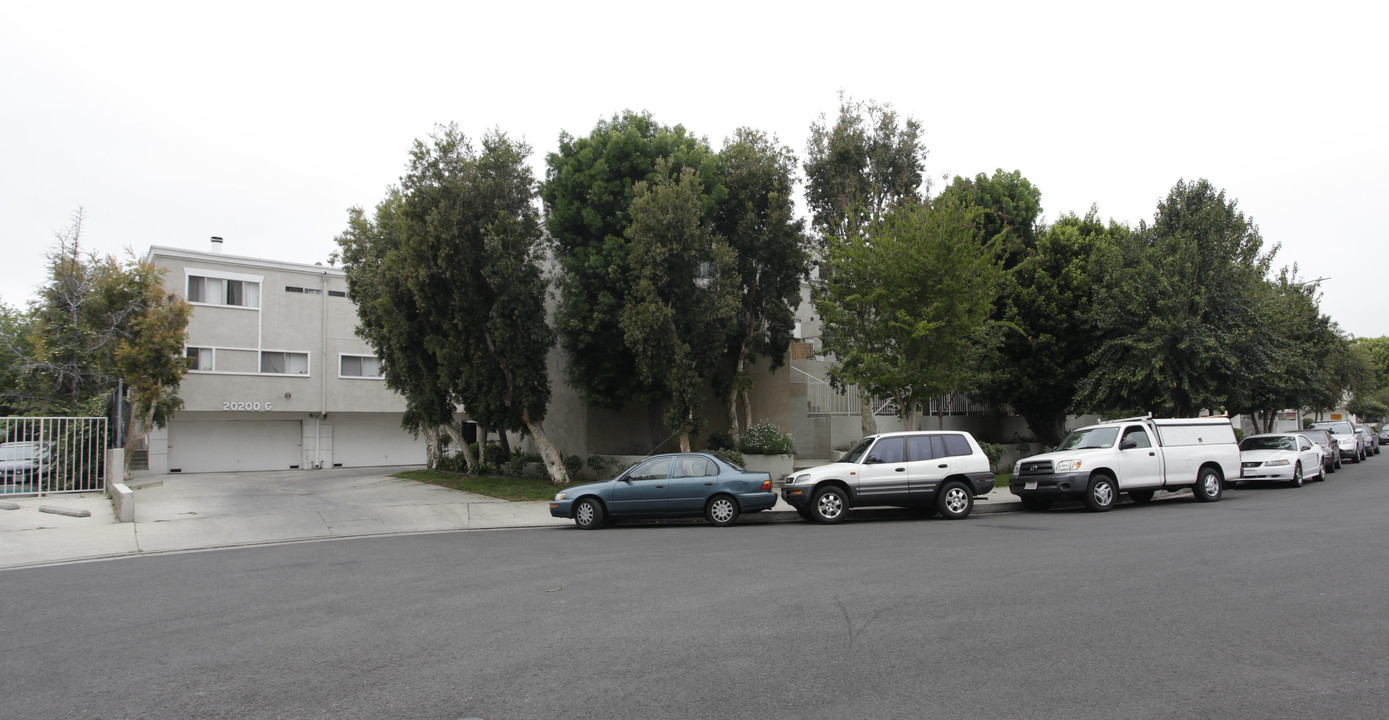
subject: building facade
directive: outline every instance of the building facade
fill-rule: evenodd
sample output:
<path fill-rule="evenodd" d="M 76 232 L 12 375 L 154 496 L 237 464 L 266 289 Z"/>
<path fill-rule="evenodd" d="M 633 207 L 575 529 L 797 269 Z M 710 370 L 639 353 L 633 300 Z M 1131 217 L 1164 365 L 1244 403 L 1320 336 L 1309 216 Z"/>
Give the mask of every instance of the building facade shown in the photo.
<path fill-rule="evenodd" d="M 164 429 L 153 430 L 148 443 L 149 470 L 155 473 L 272 470 L 424 464 L 426 456 L 425 442 L 400 428 L 404 400 L 385 386 L 374 351 L 355 333 L 359 321 L 354 304 L 346 297 L 346 277 L 341 269 L 234 256 L 221 253 L 221 240 L 215 237 L 208 252 L 153 246 L 145 259 L 165 271 L 166 290 L 186 298 L 193 306 L 186 351 L 191 366 L 179 390 L 185 404 Z"/>

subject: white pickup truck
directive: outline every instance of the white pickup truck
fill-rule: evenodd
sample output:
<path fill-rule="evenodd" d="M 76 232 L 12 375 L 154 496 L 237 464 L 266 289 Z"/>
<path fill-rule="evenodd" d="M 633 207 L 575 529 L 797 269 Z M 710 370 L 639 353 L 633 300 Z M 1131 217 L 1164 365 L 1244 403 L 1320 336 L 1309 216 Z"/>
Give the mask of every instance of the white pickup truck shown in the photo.
<path fill-rule="evenodd" d="M 1070 434 L 1053 452 L 1024 458 L 1016 463 L 1009 490 L 1030 510 L 1044 510 L 1057 500 L 1083 500 L 1089 509 L 1099 512 L 1110 510 L 1123 492 L 1136 503 L 1149 502 L 1157 491 L 1191 488 L 1197 501 L 1213 502 L 1221 497 L 1225 479 L 1238 480 L 1241 470 L 1239 445 L 1231 422 L 1225 417 L 1186 419 L 1156 419 L 1144 417 L 1116 420 L 1078 429 Z"/>

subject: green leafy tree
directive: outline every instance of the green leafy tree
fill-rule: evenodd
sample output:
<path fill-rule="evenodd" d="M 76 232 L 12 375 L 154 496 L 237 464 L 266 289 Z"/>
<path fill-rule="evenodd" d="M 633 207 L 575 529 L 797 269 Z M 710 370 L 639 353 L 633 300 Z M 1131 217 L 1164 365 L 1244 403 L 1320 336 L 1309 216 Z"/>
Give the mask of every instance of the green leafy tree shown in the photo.
<path fill-rule="evenodd" d="M 1180 181 L 1158 208 L 1152 228 L 1145 225 L 1105 254 L 1092 314 L 1102 340 L 1090 359 L 1094 368 L 1079 388 L 1079 406 L 1099 411 L 1139 408 L 1158 414 L 1189 417 L 1204 409 L 1218 410 L 1248 405 L 1251 387 L 1271 364 L 1271 347 L 1257 308 L 1271 257 L 1262 253 L 1262 240 L 1255 224 L 1236 208 L 1236 202 L 1205 180 L 1192 182 Z"/>
<path fill-rule="evenodd" d="M 1084 218 L 1069 213 L 1041 232 L 1024 258 L 1007 273 L 998 313 L 1004 327 L 997 351 L 989 359 L 990 375 L 984 395 L 994 401 L 1007 404 L 1026 421 L 1034 436 L 1046 446 L 1055 446 L 1064 438 L 1066 417 L 1073 412 L 1076 393 L 1081 381 L 1094 370 L 1089 357 L 1099 341 L 1090 319 L 1096 285 L 1097 257 L 1130 234 L 1126 226 L 1102 223 L 1093 207 Z"/>
<path fill-rule="evenodd" d="M 1041 192 L 1016 170 L 1007 173 L 998 168 L 992 177 L 980 172 L 973 180 L 957 176 L 941 193 L 980 209 L 976 220 L 984 240 L 997 243 L 1003 253 L 1003 267 L 1010 270 L 1032 254 L 1038 242 L 1038 224 L 1042 211 Z"/>
<path fill-rule="evenodd" d="M 384 223 L 393 229 L 380 255 L 389 278 L 401 283 L 391 295 L 357 285 L 354 290 L 364 299 L 390 306 L 381 317 L 407 319 L 412 333 L 399 335 L 417 344 L 404 349 L 392 342 L 377 349 L 387 356 L 407 354 L 409 387 L 433 393 L 415 407 L 421 421 L 432 422 L 456 400 L 484 427 L 524 430 L 531 435 L 555 484 L 569 482 L 562 455 L 545 434 L 543 423 L 550 395 L 546 364 L 553 338 L 545 319 L 546 282 L 540 267 L 541 233 L 533 176 L 524 162 L 531 149 L 495 130 L 484 136 L 480 153 L 453 125 L 438 128 L 428 143 L 416 141 L 399 192 L 387 200 L 387 216 L 374 227 L 356 227 L 343 244 L 350 275 L 361 270 L 354 261 L 373 259 L 372 252 L 355 247 L 363 240 L 369 245 Z M 369 342 L 382 333 L 379 327 L 363 333 Z M 455 433 L 452 420 L 441 426 Z M 470 466 L 477 460 L 465 449 Z M 370 281 L 370 271 L 358 280 Z"/>
<path fill-rule="evenodd" d="M 659 160 L 656 182 L 638 181 L 629 211 L 631 224 L 626 234 L 630 244 L 629 264 L 636 282 L 620 318 L 627 347 L 634 353 L 641 378 L 650 387 L 661 389 L 666 407 L 665 424 L 679 432 L 680 450 L 690 451 L 690 435 L 700 429 L 703 392 L 719 361 L 729 325 L 738 310 L 741 280 L 737 272 L 737 253 L 711 228 L 704 215 L 704 196 L 694 168 L 683 168 L 677 177 L 667 175 L 667 165 Z"/>
<path fill-rule="evenodd" d="M 358 311 L 358 334 L 372 347 L 380 361 L 385 385 L 401 395 L 407 405 L 402 416 L 402 428 L 426 436 L 430 451 L 429 460 L 432 467 L 440 447 L 439 428 L 444 429 L 464 457 L 466 469 L 472 470 L 478 463 L 456 422 L 457 402 L 436 355 L 427 346 L 433 331 L 410 286 L 413 266 L 402 247 L 409 231 L 401 214 L 404 198 L 399 188 L 391 188 L 369 219 L 360 207 L 350 208 L 347 229 L 336 238 L 339 259 L 343 264 L 348 285 L 348 294 Z"/>
<path fill-rule="evenodd" d="M 729 431 L 735 445 L 739 438 L 738 399 L 742 399 L 747 428 L 752 426 L 753 410 L 749 392 L 753 384 L 747 368 L 761 358 L 768 358 L 773 372 L 785 362 L 795 325 L 795 312 L 801 301 L 801 282 L 809 277 L 808 239 L 804 230 L 804 221 L 796 218 L 792 196 L 795 181 L 796 159 L 791 151 L 760 131 L 741 127 L 719 152 L 720 174 L 728 194 L 715 213 L 715 229 L 736 252 L 741 302 L 729 335 L 725 379 L 715 384 L 723 387 L 727 403 Z"/>
<path fill-rule="evenodd" d="M 1331 359 L 1340 345 L 1344 343 L 1334 322 L 1320 311 L 1316 284 L 1299 281 L 1294 267 L 1281 270 L 1278 276 L 1265 284 L 1265 296 L 1261 310 L 1264 317 L 1261 325 L 1271 349 L 1269 363 L 1248 391 L 1250 399 L 1246 407 L 1231 409 L 1253 413 L 1265 431 L 1271 431 L 1278 412 L 1289 408 L 1296 409 L 1318 406 L 1326 387 L 1334 380 Z"/>
<path fill-rule="evenodd" d="M 145 262 L 132 262 L 119 273 L 108 276 L 102 291 L 108 300 L 132 309 L 129 320 L 120 331 L 113 358 L 114 368 L 123 381 L 130 410 L 125 431 L 123 477 L 128 477 L 134 451 L 144 443 L 153 429 L 165 427 L 176 411 L 184 405 L 177 391 L 190 366 L 184 353 L 192 307 L 178 295 L 164 291 L 162 281 L 165 271 Z"/>
<path fill-rule="evenodd" d="M 704 192 L 703 214 L 708 218 L 725 194 L 717 175 L 717 158 L 703 139 L 690 135 L 683 127 L 659 125 L 650 114 L 627 111 L 597 124 L 587 138 L 561 133 L 559 150 L 547 156 L 546 178 L 539 190 L 546 209 L 546 223 L 562 273 L 555 322 L 560 344 L 567 356 L 569 380 L 586 402 L 615 409 L 632 400 L 651 402 L 661 395 L 660 389 L 649 385 L 637 368 L 637 359 L 625 342 L 625 332 L 620 323 L 630 293 L 635 284 L 629 260 L 630 246 L 625 233 L 631 224 L 629 210 L 638 181 L 654 182 L 658 180 L 657 160 L 663 158 L 675 175 L 688 166 L 698 172 Z"/>
<path fill-rule="evenodd" d="M 893 398 L 906 428 L 916 428 L 916 413 L 932 399 L 959 390 L 972 379 L 981 355 L 980 338 L 983 334 L 1002 278 L 994 246 L 980 242 L 974 219 L 975 210 L 951 199 L 897 207 L 868 229 L 864 238 L 830 238 L 826 259 L 827 277 L 814 303 L 823 321 L 822 339 L 837 361 L 830 374 L 838 384 L 856 383 L 880 396 Z"/>
<path fill-rule="evenodd" d="M 813 217 L 813 225 L 828 263 L 828 246 L 837 241 L 843 243 L 863 242 L 871 228 L 878 226 L 892 208 L 921 201 L 927 151 L 922 141 L 922 127 L 915 118 L 903 118 L 888 104 L 852 100 L 841 94 L 839 111 L 833 123 L 823 115 L 811 126 L 804 169 L 807 177 L 806 200 Z M 872 343 L 878 318 L 872 308 L 863 308 L 861 314 L 840 317 L 841 347 Z M 865 436 L 877 432 L 871 400 L 865 392 L 862 396 L 860 419 Z M 837 264 L 832 271 L 842 270 Z"/>

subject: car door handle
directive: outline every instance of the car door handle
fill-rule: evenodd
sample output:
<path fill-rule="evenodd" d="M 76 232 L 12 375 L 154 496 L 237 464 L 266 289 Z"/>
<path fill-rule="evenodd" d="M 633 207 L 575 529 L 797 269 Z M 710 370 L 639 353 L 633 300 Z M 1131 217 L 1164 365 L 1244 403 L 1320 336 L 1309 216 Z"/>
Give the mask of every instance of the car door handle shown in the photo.
<path fill-rule="evenodd" d="M 1149 455 L 1151 456 L 1155 456 L 1155 451 L 1150 451 Z"/>
<path fill-rule="evenodd" d="M 938 467 L 941 468 L 947 468 L 950 466 L 947 464 L 939 464 Z"/>
<path fill-rule="evenodd" d="M 704 485 L 709 486 L 711 486 L 715 484 L 715 483 L 711 481 L 708 481 L 704 482 Z"/>
<path fill-rule="evenodd" d="M 905 468 L 901 467 L 895 469 L 895 472 L 905 472 Z"/>
<path fill-rule="evenodd" d="M 656 485 L 655 487 L 659 489 L 662 489 L 666 486 L 662 485 Z"/>

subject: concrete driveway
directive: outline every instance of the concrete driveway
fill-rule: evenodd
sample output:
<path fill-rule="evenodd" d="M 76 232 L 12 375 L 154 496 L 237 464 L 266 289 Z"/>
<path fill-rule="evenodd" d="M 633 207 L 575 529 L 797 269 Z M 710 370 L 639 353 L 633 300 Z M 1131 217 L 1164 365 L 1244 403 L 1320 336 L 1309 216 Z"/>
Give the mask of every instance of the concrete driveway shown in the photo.
<path fill-rule="evenodd" d="M 117 524 L 110 499 L 101 493 L 0 498 L 18 509 L 0 510 L 0 568 L 153 553 L 356 536 L 552 525 L 572 525 L 572 521 L 550 518 L 547 501 L 515 503 L 389 476 L 408 467 L 250 473 L 212 473 L 135 478 L 135 521 Z M 39 511 L 41 507 L 91 513 L 86 518 Z"/>

